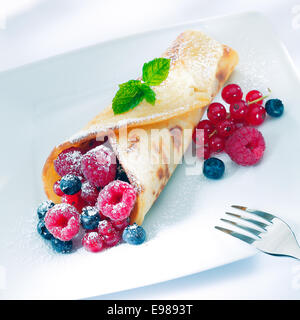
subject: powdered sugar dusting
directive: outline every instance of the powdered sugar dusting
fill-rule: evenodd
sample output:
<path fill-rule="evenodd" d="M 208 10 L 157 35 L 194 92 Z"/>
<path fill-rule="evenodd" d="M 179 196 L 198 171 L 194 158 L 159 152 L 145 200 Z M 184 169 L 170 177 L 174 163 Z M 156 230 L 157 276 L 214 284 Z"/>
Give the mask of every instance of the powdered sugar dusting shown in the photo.
<path fill-rule="evenodd" d="M 275 60 L 267 61 L 266 58 L 261 56 L 256 48 L 252 47 L 245 46 L 240 52 L 240 61 L 238 66 L 236 72 L 240 74 L 239 84 L 245 93 L 255 88 L 259 89 L 266 93 L 266 91 L 269 86 L 269 75 L 272 71 L 269 67 L 279 62 Z M 244 39 L 245 43 L 247 43 L 247 39 Z"/>
<path fill-rule="evenodd" d="M 81 198 L 91 205 L 95 205 L 97 198 L 99 193 L 96 187 L 94 187 L 89 181 L 85 181 L 82 183 L 81 190 Z"/>
<path fill-rule="evenodd" d="M 57 158 L 54 162 L 54 166 L 57 173 L 61 176 L 63 176 L 70 173 L 70 174 L 81 175 L 81 163 L 82 155 L 81 151 L 77 148 L 72 147 L 61 152 Z"/>
<path fill-rule="evenodd" d="M 103 187 L 113 180 L 114 180 L 116 173 L 116 157 L 112 150 L 107 147 L 103 145 L 101 145 L 87 152 L 82 158 L 81 166 L 83 174 L 90 183 L 96 187 Z"/>
<path fill-rule="evenodd" d="M 92 240 L 97 239 L 99 236 L 97 232 L 90 232 L 86 235 L 87 239 L 87 240 L 91 241 Z"/>

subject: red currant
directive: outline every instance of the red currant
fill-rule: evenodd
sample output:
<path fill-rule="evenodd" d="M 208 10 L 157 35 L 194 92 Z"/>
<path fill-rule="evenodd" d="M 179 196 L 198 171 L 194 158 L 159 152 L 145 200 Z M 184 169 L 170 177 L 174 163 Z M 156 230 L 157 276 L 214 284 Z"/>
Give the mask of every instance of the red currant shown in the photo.
<path fill-rule="evenodd" d="M 80 213 L 82 209 L 86 204 L 82 199 L 80 196 L 80 192 L 79 192 L 73 195 L 68 195 L 64 194 L 61 199 L 62 203 L 66 203 L 71 205 L 75 207 Z"/>
<path fill-rule="evenodd" d="M 115 229 L 119 231 L 123 231 L 125 228 L 126 227 L 129 225 L 129 218 L 128 218 L 124 220 L 120 220 L 112 221 L 112 224 Z"/>
<path fill-rule="evenodd" d="M 213 135 L 209 140 L 209 148 L 211 153 L 218 153 L 224 150 L 225 144 L 225 139 L 222 137 L 218 135 Z"/>
<path fill-rule="evenodd" d="M 226 110 L 224 106 L 220 103 L 213 103 L 209 105 L 207 112 L 207 116 L 210 121 L 214 124 L 216 124 L 225 119 L 226 117 Z"/>
<path fill-rule="evenodd" d="M 99 211 L 99 216 L 100 214 L 101 221 L 104 220 L 110 221 L 111 220 L 107 217 L 103 215 L 101 211 Z"/>
<path fill-rule="evenodd" d="M 195 129 L 193 133 L 193 134 L 192 138 L 196 145 L 201 145 L 199 146 L 206 144 L 208 140 L 209 136 L 207 132 L 208 131 L 206 131 L 202 129 Z"/>
<path fill-rule="evenodd" d="M 59 180 L 55 182 L 53 186 L 53 189 L 56 195 L 60 196 L 60 197 L 64 195 L 64 194 L 60 188 L 60 180 Z"/>
<path fill-rule="evenodd" d="M 255 103 L 251 105 L 250 106 L 247 118 L 247 122 L 249 125 L 256 126 L 261 125 L 264 121 L 266 116 L 266 112 L 264 107 Z"/>
<path fill-rule="evenodd" d="M 221 95 L 222 95 L 223 100 L 229 104 L 232 104 L 241 100 L 243 95 L 243 93 L 240 87 L 236 84 L 229 84 L 223 88 Z"/>
<path fill-rule="evenodd" d="M 210 134 L 215 130 L 215 128 L 211 121 L 207 120 L 203 120 L 199 122 L 196 128 L 193 133 L 193 135 L 192 137 L 194 142 L 198 145 L 202 145 L 206 143 Z"/>
<path fill-rule="evenodd" d="M 98 229 L 99 234 L 103 235 L 107 235 L 111 233 L 115 230 L 111 222 L 107 220 L 103 220 L 99 222 Z"/>
<path fill-rule="evenodd" d="M 247 116 L 248 112 L 248 108 L 249 109 L 247 104 L 244 100 L 240 100 L 239 102 L 234 103 L 230 105 L 230 114 L 232 119 L 237 120 L 245 120 Z"/>
<path fill-rule="evenodd" d="M 114 229 L 113 228 L 112 232 L 105 235 L 103 235 L 104 242 L 106 246 L 111 247 L 115 246 L 116 245 L 120 242 L 121 238 L 121 233 L 118 231 Z"/>
<path fill-rule="evenodd" d="M 227 137 L 231 135 L 235 130 L 236 129 L 235 124 L 232 120 L 228 119 L 226 119 L 218 124 L 217 128 L 216 128 L 219 135 L 223 137 Z"/>
<path fill-rule="evenodd" d="M 81 193 L 80 191 L 81 197 L 82 199 L 89 204 L 89 205 L 94 206 L 97 200 L 98 194 L 99 196 L 99 190 L 98 192 L 97 188 L 92 185 L 87 181 L 84 181 L 82 184 L 81 189 Z"/>
<path fill-rule="evenodd" d="M 105 246 L 105 244 L 103 236 L 94 231 L 89 231 L 88 233 L 87 231 L 82 239 L 82 244 L 84 248 L 88 251 L 93 252 L 98 252 L 103 250 Z"/>
<path fill-rule="evenodd" d="M 196 154 L 199 159 L 203 160 L 203 159 L 205 160 L 209 158 L 211 153 L 208 145 L 204 145 L 202 146 L 197 146 L 196 150 Z"/>
<path fill-rule="evenodd" d="M 260 91 L 256 90 L 252 90 L 248 92 L 246 96 L 246 101 L 249 102 L 256 100 L 264 96 L 262 94 Z M 256 104 L 261 105 L 263 104 L 263 99 L 257 102 L 256 103 Z"/>

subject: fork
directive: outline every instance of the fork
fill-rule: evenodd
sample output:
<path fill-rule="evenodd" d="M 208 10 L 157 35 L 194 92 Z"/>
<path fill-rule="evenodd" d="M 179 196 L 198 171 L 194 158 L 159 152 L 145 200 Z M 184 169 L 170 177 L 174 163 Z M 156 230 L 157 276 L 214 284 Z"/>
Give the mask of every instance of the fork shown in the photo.
<path fill-rule="evenodd" d="M 232 205 L 231 207 L 251 214 L 262 219 L 265 222 L 250 218 L 247 216 L 229 212 L 226 212 L 227 215 L 247 222 L 258 228 L 252 228 L 228 219 L 221 218 L 221 221 L 232 225 L 248 232 L 251 236 L 245 235 L 216 225 L 215 228 L 254 246 L 261 251 L 271 255 L 284 256 L 292 257 L 300 260 L 300 247 L 292 230 L 283 220 L 269 213 L 257 210 L 250 209 L 246 207 L 237 205 Z"/>

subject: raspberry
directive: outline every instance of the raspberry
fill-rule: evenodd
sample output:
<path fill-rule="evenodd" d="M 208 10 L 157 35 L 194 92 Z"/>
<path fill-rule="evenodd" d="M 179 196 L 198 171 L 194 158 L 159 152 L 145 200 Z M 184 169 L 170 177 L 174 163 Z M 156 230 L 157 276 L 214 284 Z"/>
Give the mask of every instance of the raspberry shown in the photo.
<path fill-rule="evenodd" d="M 97 147 L 98 146 L 102 145 L 103 143 L 107 141 L 107 137 L 104 137 L 103 140 L 98 141 L 96 140 L 92 140 L 88 142 L 89 143 L 85 145 L 80 147 L 81 152 L 84 154 L 89 151 Z"/>
<path fill-rule="evenodd" d="M 61 152 L 58 156 L 56 160 L 54 160 L 54 166 L 57 173 L 61 176 L 63 176 L 67 174 L 73 174 L 78 176 L 82 175 L 81 168 L 81 163 L 82 153 L 78 148 L 72 147 L 70 148 L 65 150 Z"/>
<path fill-rule="evenodd" d="M 103 187 L 112 181 L 113 181 L 116 175 L 117 164 L 116 163 L 116 158 L 113 152 L 108 148 L 102 145 L 93 149 L 88 152 L 82 157 L 81 166 L 82 171 L 85 177 L 90 183 L 96 187 Z"/>
<path fill-rule="evenodd" d="M 72 239 L 79 231 L 80 227 L 79 214 L 77 210 L 72 206 L 68 204 L 57 204 L 49 210 L 46 214 L 45 219 L 45 226 L 54 237 L 62 241 L 68 241 Z"/>
<path fill-rule="evenodd" d="M 82 244 L 87 251 L 94 252 L 98 252 L 103 250 L 104 248 L 104 239 L 101 235 L 94 231 L 86 232 L 82 240 Z"/>
<path fill-rule="evenodd" d="M 250 127 L 242 127 L 236 131 L 230 136 L 226 142 L 225 149 L 227 153 L 233 161 L 240 165 L 247 166 L 253 165 L 257 163 L 262 157 L 264 153 L 265 147 L 265 142 L 263 137 L 261 133 L 256 128 Z"/>
<path fill-rule="evenodd" d="M 108 217 L 112 220 L 123 220 L 129 217 L 130 213 L 134 206 L 136 199 L 136 192 L 133 186 L 125 182 L 119 180 L 115 180 L 109 184 L 100 191 L 99 196 L 97 202 L 98 209 L 102 212 L 102 214 Z"/>
<path fill-rule="evenodd" d="M 94 206 L 97 200 L 99 192 L 97 189 L 97 188 L 90 184 L 90 182 L 86 181 L 82 183 L 81 190 L 81 198 L 89 204 L 89 205 Z"/>

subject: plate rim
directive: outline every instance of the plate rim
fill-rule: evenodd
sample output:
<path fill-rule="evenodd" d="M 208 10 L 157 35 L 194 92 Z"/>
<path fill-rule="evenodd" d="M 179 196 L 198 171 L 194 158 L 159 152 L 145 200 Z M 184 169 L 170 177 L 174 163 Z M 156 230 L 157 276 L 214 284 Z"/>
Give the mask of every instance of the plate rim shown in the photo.
<path fill-rule="evenodd" d="M 84 51 L 92 49 L 102 45 L 104 46 L 120 41 L 130 39 L 137 37 L 145 36 L 149 34 L 161 31 L 167 31 L 175 28 L 204 22 L 218 19 L 222 19 L 237 18 L 245 16 L 255 16 L 266 21 L 269 25 L 273 33 L 273 35 L 280 44 L 284 51 L 299 81 L 300 81 L 300 73 L 296 67 L 294 62 L 287 48 L 281 39 L 275 31 L 269 19 L 266 15 L 259 11 L 253 10 L 250 10 L 242 12 L 216 15 L 203 18 L 184 21 L 185 22 L 176 23 L 161 27 L 153 28 L 139 32 L 130 33 L 124 36 L 120 36 L 102 41 L 91 44 L 86 46 L 80 47 L 60 53 L 44 58 L 38 59 L 34 61 L 0 71 L 0 77 L 10 73 L 17 72 L 30 67 L 34 67 L 47 62 L 62 58 L 68 55 L 79 54 Z"/>
<path fill-rule="evenodd" d="M 300 77 L 297 69 L 285 45 L 274 30 L 267 17 L 261 13 L 256 11 L 245 11 L 245 12 L 233 14 L 220 15 L 194 20 L 188 21 L 167 26 L 161 28 L 157 28 L 124 36 L 100 42 L 83 47 L 68 51 L 39 60 L 9 69 L 0 72 L 1 77 L 17 72 L 21 72 L 25 69 L 38 66 L 41 64 L 53 61 L 75 54 L 79 54 L 87 50 L 91 50 L 99 46 L 105 46 L 121 41 L 132 39 L 161 31 L 167 31 L 175 28 L 182 27 L 193 24 L 202 23 L 206 21 L 211 21 L 217 19 L 226 19 L 231 18 L 240 19 L 244 16 L 255 16 L 263 20 L 270 25 L 270 30 L 274 36 L 274 40 L 280 45 L 293 73 L 297 78 L 300 84 Z M 216 268 L 230 263 L 234 263 L 240 260 L 256 255 L 255 250 L 253 254 L 249 254 L 244 257 L 234 259 L 229 262 L 222 263 L 206 269 L 192 273 L 179 275 L 162 281 L 147 283 L 118 291 L 113 291 L 110 293 L 119 292 L 126 290 L 163 282 L 169 281 L 190 275 Z M 98 296 L 104 295 L 109 293 L 105 293 Z"/>

